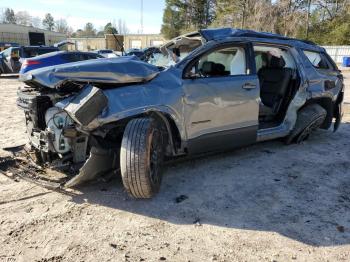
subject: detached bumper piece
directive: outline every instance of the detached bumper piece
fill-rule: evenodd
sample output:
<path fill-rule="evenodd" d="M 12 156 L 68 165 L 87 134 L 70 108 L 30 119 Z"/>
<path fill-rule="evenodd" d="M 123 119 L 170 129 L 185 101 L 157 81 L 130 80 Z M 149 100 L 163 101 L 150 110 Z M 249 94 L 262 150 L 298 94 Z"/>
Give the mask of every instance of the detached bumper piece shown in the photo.
<path fill-rule="evenodd" d="M 71 118 L 82 126 L 86 126 L 99 115 L 102 111 L 107 105 L 108 101 L 107 97 L 103 94 L 102 90 L 96 87 L 91 86 L 87 86 L 77 95 L 72 99 L 69 98 L 63 101 L 62 102 L 63 109 L 68 113 Z"/>
<path fill-rule="evenodd" d="M 74 177 L 65 184 L 65 187 L 73 187 L 95 179 L 100 176 L 108 173 L 112 172 L 117 169 L 118 165 L 118 158 L 117 153 L 113 150 L 108 150 L 92 147 L 90 152 L 90 156 L 84 166 L 80 170 L 79 174 Z"/>

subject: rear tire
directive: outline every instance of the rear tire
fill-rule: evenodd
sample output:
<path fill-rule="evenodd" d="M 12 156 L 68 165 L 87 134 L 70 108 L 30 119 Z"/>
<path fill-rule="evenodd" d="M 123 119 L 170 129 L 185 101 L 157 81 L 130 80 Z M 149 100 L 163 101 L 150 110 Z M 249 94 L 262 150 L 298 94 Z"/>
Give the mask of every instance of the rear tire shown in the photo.
<path fill-rule="evenodd" d="M 291 132 L 287 137 L 285 141 L 287 145 L 294 142 L 299 143 L 307 139 L 312 132 L 320 127 L 326 118 L 327 112 L 324 108 L 317 104 L 311 104 L 302 109 L 298 113 L 297 120 L 293 130 Z"/>
<path fill-rule="evenodd" d="M 151 198 L 159 191 L 162 175 L 161 169 L 164 156 L 164 135 L 160 126 L 153 118 L 138 118 L 130 121 L 127 125 L 123 135 L 120 156 L 120 160 L 121 174 L 124 187 L 130 195 L 136 198 Z"/>

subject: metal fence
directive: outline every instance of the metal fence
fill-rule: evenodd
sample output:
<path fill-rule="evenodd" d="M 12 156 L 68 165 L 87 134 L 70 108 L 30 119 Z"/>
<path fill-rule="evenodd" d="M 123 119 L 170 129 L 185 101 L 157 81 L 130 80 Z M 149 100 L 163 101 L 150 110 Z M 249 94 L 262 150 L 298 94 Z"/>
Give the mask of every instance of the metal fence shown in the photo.
<path fill-rule="evenodd" d="M 343 57 L 348 56 L 350 57 L 350 46 L 323 46 L 326 50 L 327 52 L 332 58 L 336 63 L 342 63 L 343 61 Z"/>

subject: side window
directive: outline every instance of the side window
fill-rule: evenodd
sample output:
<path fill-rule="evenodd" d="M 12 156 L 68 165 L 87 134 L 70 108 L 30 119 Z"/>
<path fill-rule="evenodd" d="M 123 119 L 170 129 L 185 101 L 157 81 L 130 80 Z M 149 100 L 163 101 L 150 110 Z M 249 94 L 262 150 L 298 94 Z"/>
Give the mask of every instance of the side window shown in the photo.
<path fill-rule="evenodd" d="M 75 62 L 80 61 L 85 59 L 82 59 L 82 54 L 74 53 L 66 53 L 68 54 L 64 54 L 62 55 L 63 59 L 69 62 Z"/>
<path fill-rule="evenodd" d="M 86 54 L 85 56 L 87 57 L 85 57 L 87 60 L 92 59 L 96 59 L 100 57 L 99 55 L 95 54 Z"/>
<path fill-rule="evenodd" d="M 311 51 L 303 50 L 303 52 L 308 59 L 315 68 L 322 69 L 330 69 L 330 65 L 327 62 L 324 56 L 321 55 L 321 53 Z"/>
<path fill-rule="evenodd" d="M 247 75 L 246 60 L 245 49 L 241 47 L 225 47 L 211 52 L 204 55 L 199 58 L 189 70 L 186 75 L 188 77 L 218 77 L 240 75 Z"/>
<path fill-rule="evenodd" d="M 255 56 L 256 70 L 258 73 L 260 69 L 266 67 L 268 63 L 268 58 L 267 53 L 258 51 L 255 51 L 254 54 Z"/>
<path fill-rule="evenodd" d="M 273 46 L 254 45 L 254 52 L 257 74 L 261 68 L 274 68 L 276 67 L 281 68 L 288 68 L 295 69 L 296 67 L 294 60 L 288 49 L 281 48 Z"/>
<path fill-rule="evenodd" d="M 3 53 L 3 55 L 5 58 L 9 58 L 10 54 L 11 54 L 12 48 L 10 48 L 6 49 Z"/>

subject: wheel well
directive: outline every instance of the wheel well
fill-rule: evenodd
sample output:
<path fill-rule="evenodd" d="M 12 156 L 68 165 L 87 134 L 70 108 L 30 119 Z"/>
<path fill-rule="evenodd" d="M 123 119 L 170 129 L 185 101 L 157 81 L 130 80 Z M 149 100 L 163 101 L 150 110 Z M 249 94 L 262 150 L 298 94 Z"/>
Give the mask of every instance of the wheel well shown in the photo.
<path fill-rule="evenodd" d="M 159 121 L 162 121 L 163 124 L 166 129 L 169 136 L 168 137 L 168 142 L 170 147 L 171 153 L 172 154 L 176 154 L 177 150 L 182 147 L 181 146 L 181 138 L 180 133 L 175 122 L 171 116 L 169 114 L 157 111 L 154 111 L 149 113 L 150 116 L 153 117 Z"/>
<path fill-rule="evenodd" d="M 324 108 L 327 112 L 326 118 L 320 128 L 324 129 L 328 129 L 331 126 L 333 118 L 333 103 L 331 98 L 327 97 L 323 97 L 321 98 L 316 98 L 308 100 L 302 108 L 303 108 L 308 105 L 313 104 L 318 104 Z"/>
<path fill-rule="evenodd" d="M 101 142 L 98 144 L 110 144 L 111 141 L 118 144 L 121 143 L 124 131 L 129 121 L 136 118 L 145 117 L 151 117 L 162 123 L 164 128 L 170 136 L 168 136 L 169 152 L 171 154 L 175 154 L 181 146 L 181 138 L 180 133 L 174 120 L 169 114 L 157 111 L 149 111 L 149 112 L 137 115 L 114 122 L 102 127 L 106 131 L 105 133 L 106 135 L 98 139 Z"/>

